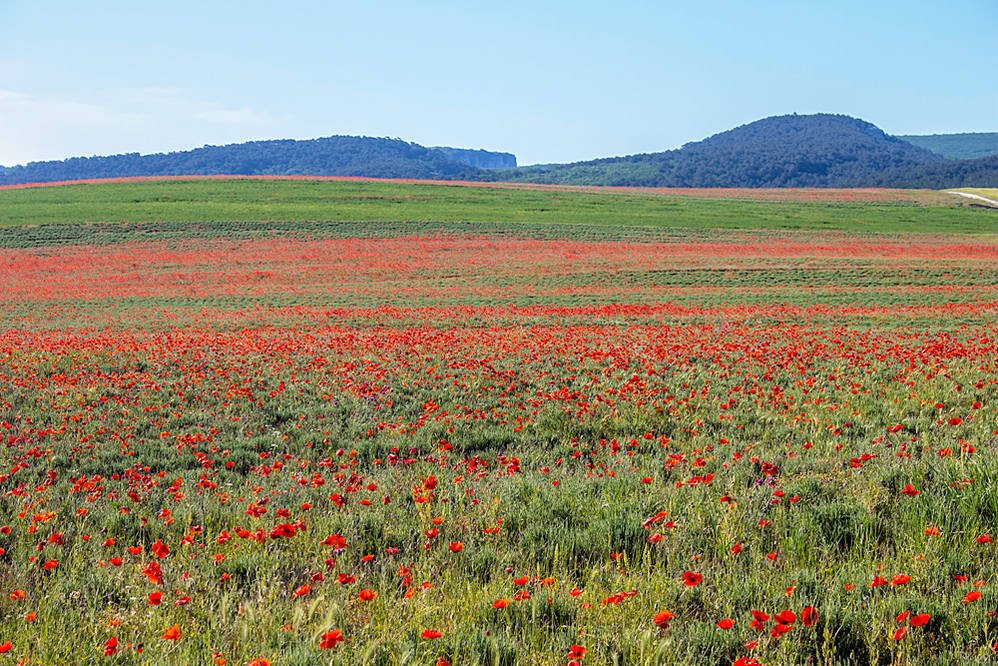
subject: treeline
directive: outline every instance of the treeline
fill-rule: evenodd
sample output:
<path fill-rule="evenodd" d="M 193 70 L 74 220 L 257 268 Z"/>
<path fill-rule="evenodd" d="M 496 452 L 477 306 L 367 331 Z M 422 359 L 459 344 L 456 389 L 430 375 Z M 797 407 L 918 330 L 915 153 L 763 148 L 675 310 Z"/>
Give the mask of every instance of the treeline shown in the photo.
<path fill-rule="evenodd" d="M 259 141 L 221 146 L 208 146 L 186 151 L 145 155 L 134 153 L 100 157 L 82 157 L 56 161 L 36 162 L 0 170 L 0 184 L 9 184 L 133 176 L 232 174 L 243 175 L 287 175 L 354 176 L 435 179 L 476 178 L 480 170 L 450 158 L 441 151 L 396 139 L 342 136 L 333 136 L 311 140 L 283 140 Z"/>
<path fill-rule="evenodd" d="M 998 188 L 998 155 L 976 159 L 960 160 L 950 160 L 919 167 L 889 171 L 872 178 L 869 182 L 869 186 L 924 189 L 944 189 L 960 187 Z"/>

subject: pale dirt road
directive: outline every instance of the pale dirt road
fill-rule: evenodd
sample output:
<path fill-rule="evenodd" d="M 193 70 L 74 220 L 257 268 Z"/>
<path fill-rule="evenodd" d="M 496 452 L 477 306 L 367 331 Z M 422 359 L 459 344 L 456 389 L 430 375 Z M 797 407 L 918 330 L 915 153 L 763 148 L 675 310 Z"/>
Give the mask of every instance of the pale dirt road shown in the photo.
<path fill-rule="evenodd" d="M 956 191 L 948 191 L 948 193 L 978 200 L 985 202 L 997 208 L 998 208 L 998 200 L 991 199 L 975 194 Z"/>

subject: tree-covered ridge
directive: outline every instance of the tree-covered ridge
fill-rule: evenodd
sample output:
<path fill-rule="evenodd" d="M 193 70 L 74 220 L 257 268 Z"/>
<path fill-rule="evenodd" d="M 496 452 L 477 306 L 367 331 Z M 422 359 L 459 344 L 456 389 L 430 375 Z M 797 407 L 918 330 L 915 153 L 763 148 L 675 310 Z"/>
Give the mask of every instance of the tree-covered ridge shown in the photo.
<path fill-rule="evenodd" d="M 943 160 L 941 156 L 886 134 L 871 123 L 847 116 L 830 114 L 800 115 L 795 114 L 764 119 L 723 132 L 698 142 L 689 143 L 677 150 L 590 161 L 535 170 L 522 170 L 510 175 L 519 180 L 541 180 L 557 183 L 604 185 L 634 185 L 668 187 L 823 187 L 868 185 L 872 177 L 885 171 L 931 164 Z"/>
<path fill-rule="evenodd" d="M 915 145 L 939 154 L 949 159 L 959 160 L 980 158 L 994 155 L 998 155 L 998 132 L 991 133 L 965 133 L 921 135 L 901 135 L 897 137 Z"/>
<path fill-rule="evenodd" d="M 0 170 L 0 184 L 10 184 L 130 176 L 229 174 L 240 175 L 306 175 L 387 177 L 433 179 L 474 178 L 480 170 L 446 156 L 445 152 L 396 139 L 342 136 L 332 136 L 313 140 L 281 140 L 259 141 L 221 146 L 208 146 L 186 151 L 145 155 L 133 153 L 101 157 L 80 157 L 57 161 L 36 162 Z"/>
<path fill-rule="evenodd" d="M 959 160 L 948 160 L 918 167 L 893 170 L 877 175 L 869 184 L 873 186 L 896 187 L 903 183 L 903 187 L 923 189 L 942 189 L 960 187 L 998 187 L 998 155 L 975 159 Z"/>
<path fill-rule="evenodd" d="M 506 169 L 499 167 L 516 164 L 513 154 L 454 148 L 430 148 L 396 139 L 340 136 L 301 141 L 291 140 L 260 141 L 149 155 L 129 154 L 30 163 L 26 165 L 0 169 L 0 185 L 116 177 L 182 175 L 299 175 L 527 182 L 596 186 L 788 188 L 793 187 L 872 187 L 911 188 L 998 187 L 998 170 L 989 158 L 954 161 L 886 133 L 868 122 L 847 116 L 830 114 L 794 115 L 765 118 L 669 151 L 579 162 Z"/>

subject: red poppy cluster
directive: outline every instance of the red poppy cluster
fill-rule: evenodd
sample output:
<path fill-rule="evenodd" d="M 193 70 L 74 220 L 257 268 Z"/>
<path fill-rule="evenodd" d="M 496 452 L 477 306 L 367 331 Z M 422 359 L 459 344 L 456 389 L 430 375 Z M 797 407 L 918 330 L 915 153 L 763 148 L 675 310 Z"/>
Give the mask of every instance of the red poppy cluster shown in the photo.
<path fill-rule="evenodd" d="M 523 622 L 551 621 L 552 659 L 593 660 L 610 642 L 598 631 L 651 632 L 667 646 L 673 634 L 699 631 L 754 651 L 837 631 L 841 604 L 874 623 L 882 644 L 932 648 L 960 622 L 972 644 L 986 642 L 994 599 L 988 580 L 994 554 L 991 527 L 949 515 L 942 499 L 987 513 L 981 489 L 994 487 L 980 448 L 993 446 L 998 385 L 998 286 L 964 285 L 945 293 L 924 275 L 899 288 L 863 283 L 875 270 L 998 271 L 998 245 L 948 238 L 718 237 L 669 242 L 557 240 L 487 237 L 222 240 L 0 251 L 4 327 L 0 331 L 0 558 L 8 610 L 0 651 L 32 654 L 43 624 L 58 622 L 56 589 L 93 623 L 93 657 L 182 648 L 224 664 L 221 621 L 249 623 L 272 606 L 273 644 L 360 653 L 375 643 L 376 626 L 400 629 L 427 663 L 447 663 L 473 626 L 485 632 Z M 842 283 L 787 289 L 764 283 L 726 284 L 758 264 L 773 265 L 773 279 L 791 270 L 842 271 Z M 796 529 L 827 559 L 849 550 L 854 566 L 791 573 L 803 551 Z M 93 570 L 102 582 L 85 605 L 71 591 Z M 880 602 L 926 611 L 876 619 Z M 926 605 L 929 594 L 950 604 L 947 618 Z M 944 566 L 963 578 L 938 583 L 931 572 Z"/>

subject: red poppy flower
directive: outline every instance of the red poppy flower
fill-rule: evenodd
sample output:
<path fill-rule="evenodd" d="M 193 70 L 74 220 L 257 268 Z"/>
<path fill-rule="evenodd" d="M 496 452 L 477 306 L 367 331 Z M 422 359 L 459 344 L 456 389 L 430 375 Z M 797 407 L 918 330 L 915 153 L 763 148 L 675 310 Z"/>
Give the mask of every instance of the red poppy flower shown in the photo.
<path fill-rule="evenodd" d="M 358 598 L 362 601 L 373 601 L 377 596 L 378 592 L 368 589 L 363 589 L 358 594 Z"/>
<path fill-rule="evenodd" d="M 701 574 L 688 571 L 683 572 L 683 583 L 687 586 L 696 586 L 702 581 L 703 577 Z"/>
<path fill-rule="evenodd" d="M 796 619 L 796 615 L 792 611 L 788 610 L 784 610 L 773 617 L 778 622 L 783 624 L 787 624 L 791 625 L 795 623 Z"/>
<path fill-rule="evenodd" d="M 731 629 L 735 624 L 733 620 L 728 618 L 725 618 L 715 624 L 722 629 L 727 630 Z"/>
<path fill-rule="evenodd" d="M 750 623 L 750 627 L 760 632 L 764 627 L 764 623 L 770 619 L 770 616 L 764 612 L 752 609 L 751 612 L 753 619 Z"/>
<path fill-rule="evenodd" d="M 780 623 L 774 625 L 773 629 L 771 631 L 771 636 L 775 638 L 782 634 L 790 631 L 793 625 Z"/>
<path fill-rule="evenodd" d="M 143 568 L 142 572 L 151 583 L 159 585 L 163 583 L 163 577 L 160 565 L 156 561 L 151 561 Z"/>
<path fill-rule="evenodd" d="M 438 631 L 428 629 L 423 631 L 421 635 L 425 639 L 435 639 L 440 637 L 444 634 Z"/>
<path fill-rule="evenodd" d="M 817 612 L 812 606 L 806 606 L 801 612 L 801 620 L 804 625 L 809 628 L 815 624 L 817 620 Z"/>
<path fill-rule="evenodd" d="M 909 624 L 916 627 L 925 625 L 929 620 L 931 616 L 925 613 L 921 613 L 914 616 L 909 620 Z"/>
<path fill-rule="evenodd" d="M 505 608 L 509 603 L 509 599 L 500 599 L 492 602 L 492 607 L 498 609 Z"/>
<path fill-rule="evenodd" d="M 586 652 L 586 648 L 580 645 L 572 644 L 567 654 L 567 656 L 571 658 L 580 659 L 584 656 Z"/>
<path fill-rule="evenodd" d="M 982 595 L 981 592 L 975 590 L 968 593 L 963 599 L 963 603 L 967 604 L 976 601 L 980 599 Z"/>
<path fill-rule="evenodd" d="M 668 610 L 662 610 L 653 617 L 654 624 L 663 629 L 668 628 L 670 621 L 676 616 Z"/>
<path fill-rule="evenodd" d="M 300 586 L 294 590 L 291 597 L 297 598 L 308 594 L 311 589 L 310 585 L 305 584 Z"/>
<path fill-rule="evenodd" d="M 105 642 L 104 647 L 104 656 L 110 656 L 116 654 L 117 650 L 118 640 L 116 636 L 113 636 Z"/>
<path fill-rule="evenodd" d="M 162 559 L 168 555 L 170 551 L 168 546 L 158 539 L 152 546 L 150 550 L 158 559 Z"/>
<path fill-rule="evenodd" d="M 323 649 L 334 649 L 337 643 L 346 640 L 340 629 L 335 629 L 324 633 L 320 642 L 319 647 Z"/>
<path fill-rule="evenodd" d="M 168 640 L 178 640 L 181 636 L 178 625 L 173 625 L 166 630 L 162 636 L 163 639 Z"/>

